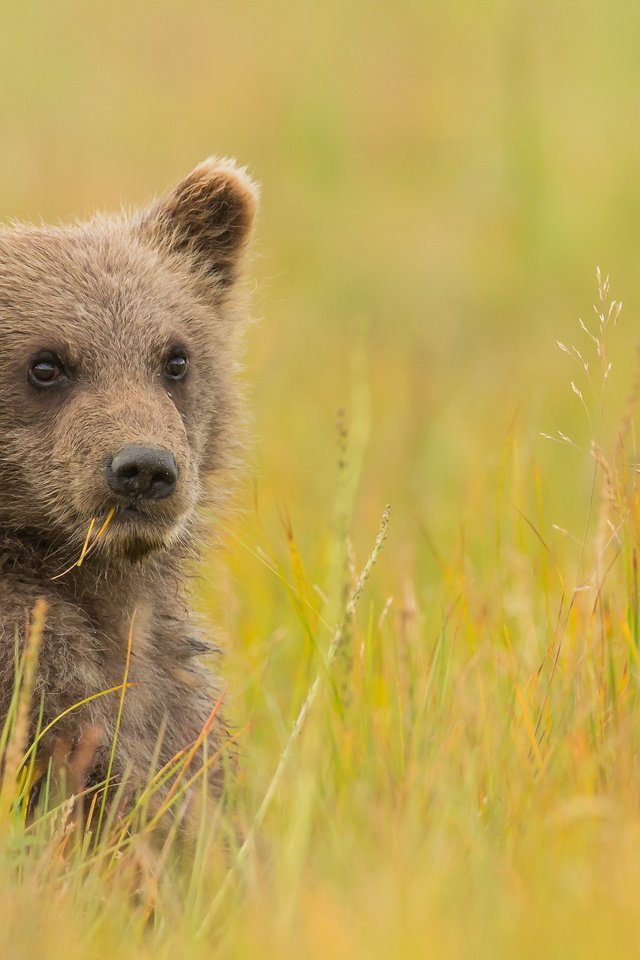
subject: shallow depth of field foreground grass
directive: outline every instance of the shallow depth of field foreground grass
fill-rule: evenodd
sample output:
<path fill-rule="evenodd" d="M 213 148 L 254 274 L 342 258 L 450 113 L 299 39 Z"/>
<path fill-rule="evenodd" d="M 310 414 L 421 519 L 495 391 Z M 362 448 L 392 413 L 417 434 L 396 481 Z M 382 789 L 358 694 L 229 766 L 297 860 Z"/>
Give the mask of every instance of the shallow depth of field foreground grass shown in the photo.
<path fill-rule="evenodd" d="M 496 471 L 492 511 L 468 517 L 454 550 L 442 555 L 425 527 L 414 531 L 429 558 L 429 593 L 407 572 L 395 596 L 385 589 L 401 556 L 388 510 L 362 550 L 349 534 L 370 419 L 361 342 L 353 368 L 353 415 L 338 417 L 335 464 L 326 464 L 336 492 L 334 511 L 321 525 L 311 512 L 306 520 L 326 548 L 314 571 L 306 566 L 284 506 L 272 530 L 262 523 L 259 503 L 225 527 L 228 552 L 208 561 L 224 594 L 224 572 L 252 594 L 236 625 L 241 641 L 227 663 L 231 711 L 238 720 L 241 773 L 218 820 L 204 822 L 194 851 L 181 854 L 169 837 L 160 849 L 149 842 L 144 826 L 126 836 L 115 823 L 97 850 L 74 842 L 71 807 L 63 804 L 25 830 L 5 789 L 0 900 L 0 951 L 4 957 L 117 957 L 398 956 L 606 956 L 634 952 L 640 860 L 640 732 L 638 551 L 640 491 L 632 414 L 637 385 L 615 414 L 614 362 L 624 314 L 600 274 L 594 313 L 557 346 L 567 359 L 567 389 L 585 415 L 581 438 L 553 428 L 534 439 L 515 422 L 507 433 Z M 550 463 L 571 456 L 582 517 L 575 533 L 549 521 L 545 490 L 555 483 L 532 466 L 527 450 L 538 443 L 558 444 Z"/>

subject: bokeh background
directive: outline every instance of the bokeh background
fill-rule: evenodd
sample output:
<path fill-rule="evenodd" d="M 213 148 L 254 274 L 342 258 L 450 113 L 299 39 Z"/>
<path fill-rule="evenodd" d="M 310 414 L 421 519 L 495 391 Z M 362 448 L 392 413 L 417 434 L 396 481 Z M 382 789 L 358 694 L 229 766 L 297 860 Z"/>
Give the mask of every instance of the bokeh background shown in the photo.
<path fill-rule="evenodd" d="M 209 153 L 237 156 L 262 184 L 263 199 L 254 272 L 256 325 L 248 339 L 247 381 L 253 384 L 257 473 L 265 495 L 286 502 L 300 539 L 313 551 L 332 499 L 336 411 L 350 406 L 353 349 L 363 348 L 372 419 L 356 529 L 372 524 L 386 501 L 394 505 L 394 536 L 413 564 L 418 526 L 427 526 L 445 551 L 458 535 L 459 521 L 472 511 L 486 512 L 500 451 L 514 418 L 536 430 L 569 429 L 579 412 L 568 393 L 569 369 L 554 340 L 578 339 L 576 317 L 590 314 L 596 264 L 612 274 L 614 292 L 626 302 L 626 345 L 632 344 L 639 291 L 640 152 L 638 38 L 640 11 L 627 0 L 571 5 L 423 0 L 324 2 L 113 2 L 101 8 L 71 0 L 54 5 L 30 1 L 3 5 L 0 41 L 0 207 L 3 218 L 62 220 L 141 201 L 170 185 Z"/>
<path fill-rule="evenodd" d="M 254 441 L 234 512 L 218 530 L 221 546 L 200 569 L 198 596 L 226 646 L 229 705 L 241 736 L 241 788 L 246 819 L 257 806 L 317 663 L 318 613 L 325 592 L 335 605 L 336 531 L 349 520 L 348 566 L 362 567 L 386 503 L 393 505 L 389 536 L 369 587 L 358 630 L 375 648 L 350 721 L 315 724 L 267 832 L 279 871 L 272 900 L 256 887 L 246 956 L 288 948 L 271 930 L 272 912 L 286 925 L 300 907 L 307 921 L 306 956 L 349 955 L 372 927 L 387 932 L 377 943 L 387 957 L 411 920 L 404 956 L 420 956 L 426 903 L 435 914 L 444 897 L 449 913 L 439 935 L 452 956 L 465 955 L 461 902 L 481 934 L 488 914 L 495 930 L 511 929 L 526 942 L 546 945 L 543 922 L 590 927 L 587 946 L 603 950 L 620 925 L 613 910 L 599 927 L 589 893 L 606 896 L 610 876 L 630 930 L 637 908 L 624 892 L 637 890 L 638 812 L 632 834 L 562 834 L 567 846 L 552 846 L 545 817 L 569 791 L 583 790 L 594 805 L 622 750 L 599 739 L 603 685 L 572 700 L 590 615 L 571 622 L 571 649 L 556 707 L 560 766 L 546 786 L 525 704 L 531 690 L 540 725 L 550 697 L 536 687 L 564 586 L 553 570 L 578 575 L 593 483 L 592 438 L 607 448 L 633 387 L 640 313 L 640 7 L 629 0 L 567 4 L 513 0 L 347 0 L 254 2 L 117 0 L 99 6 L 74 0 L 4 2 L 0 7 L 0 210 L 3 219 L 62 220 L 138 203 L 169 187 L 209 154 L 236 156 L 262 185 L 262 204 L 250 282 L 255 323 L 247 333 L 246 371 Z M 611 292 L 625 303 L 612 344 L 604 414 L 599 390 L 555 343 L 574 344 L 597 370 L 592 344 L 577 323 L 594 324 L 595 268 L 611 274 Z M 405 742 L 421 715 L 413 677 L 430 670 L 438 629 L 454 608 L 452 648 L 432 717 L 437 733 L 406 759 Z M 417 848 L 453 883 L 444 892 L 412 858 Z M 619 796 L 632 796 L 636 780 L 622 773 Z M 576 447 L 540 437 L 560 430 Z M 579 920 L 562 912 L 568 896 Z M 627 850 L 626 874 L 613 867 Z"/>

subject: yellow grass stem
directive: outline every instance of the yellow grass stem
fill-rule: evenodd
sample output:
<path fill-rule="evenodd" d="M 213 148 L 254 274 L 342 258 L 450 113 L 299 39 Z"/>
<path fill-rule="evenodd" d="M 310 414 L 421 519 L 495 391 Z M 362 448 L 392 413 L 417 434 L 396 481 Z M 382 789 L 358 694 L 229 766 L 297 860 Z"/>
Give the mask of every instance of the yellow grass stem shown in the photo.
<path fill-rule="evenodd" d="M 383 513 L 378 533 L 372 550 L 363 569 L 358 578 L 347 602 L 341 622 L 334 631 L 325 660 L 324 670 L 318 672 L 307 693 L 292 727 L 276 768 L 247 834 L 237 853 L 234 863 L 227 873 L 199 930 L 202 934 L 217 913 L 231 889 L 234 882 L 252 850 L 258 833 L 275 796 L 290 758 L 293 748 L 301 733 L 308 715 L 318 695 L 322 679 L 329 671 L 342 645 L 346 630 L 355 613 L 358 602 L 387 536 L 391 508 L 387 506 Z"/>
<path fill-rule="evenodd" d="M 21 761 L 21 766 L 25 764 L 36 749 L 39 743 L 42 739 L 58 722 L 71 713 L 84 705 L 102 697 L 137 685 L 136 683 L 122 683 L 98 692 L 74 703 L 59 714 L 42 729 L 38 733 L 24 754 Z"/>
<path fill-rule="evenodd" d="M 515 689 L 516 694 L 520 707 L 525 728 L 529 741 L 532 753 L 535 758 L 539 773 L 543 773 L 545 768 L 545 762 L 542 756 L 530 710 L 523 692 L 519 684 L 516 684 Z"/>
<path fill-rule="evenodd" d="M 12 731 L 5 751 L 2 784 L 0 791 L 0 805 L 2 812 L 6 814 L 15 796 L 19 773 L 23 765 L 23 756 L 30 731 L 30 719 L 36 670 L 44 632 L 47 604 L 44 599 L 39 599 L 36 603 L 25 633 L 22 663 L 22 677 Z"/>
<path fill-rule="evenodd" d="M 60 573 L 51 578 L 53 581 L 61 578 L 70 572 L 75 568 L 81 567 L 85 559 L 91 555 L 106 532 L 116 512 L 116 508 L 112 508 L 108 513 L 91 543 L 89 541 L 96 522 L 95 518 L 91 519 L 79 558 L 72 564 Z"/>
<path fill-rule="evenodd" d="M 128 635 L 123 677 L 110 754 L 108 764 L 97 827 L 97 835 L 99 838 L 106 809 L 107 799 L 118 739 L 124 708 L 126 693 L 129 685 L 128 680 L 137 610 L 134 609 L 131 619 Z"/>
<path fill-rule="evenodd" d="M 81 565 L 84 558 L 87 553 L 91 534 L 95 525 L 95 518 L 92 517 L 90 522 L 80 556 L 77 562 L 77 566 Z"/>

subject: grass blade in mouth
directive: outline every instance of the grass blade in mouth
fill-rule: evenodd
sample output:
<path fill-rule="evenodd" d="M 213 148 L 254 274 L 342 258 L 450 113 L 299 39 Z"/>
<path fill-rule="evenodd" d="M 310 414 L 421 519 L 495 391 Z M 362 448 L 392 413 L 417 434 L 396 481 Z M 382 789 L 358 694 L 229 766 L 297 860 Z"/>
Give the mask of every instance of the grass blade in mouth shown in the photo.
<path fill-rule="evenodd" d="M 54 576 L 51 580 L 56 580 L 64 576 L 76 567 L 81 567 L 86 557 L 92 553 L 106 532 L 116 512 L 115 506 L 109 511 L 102 524 L 95 535 L 94 539 L 91 542 L 91 536 L 96 522 L 96 518 L 92 516 L 79 558 L 67 568 L 60 573 Z"/>

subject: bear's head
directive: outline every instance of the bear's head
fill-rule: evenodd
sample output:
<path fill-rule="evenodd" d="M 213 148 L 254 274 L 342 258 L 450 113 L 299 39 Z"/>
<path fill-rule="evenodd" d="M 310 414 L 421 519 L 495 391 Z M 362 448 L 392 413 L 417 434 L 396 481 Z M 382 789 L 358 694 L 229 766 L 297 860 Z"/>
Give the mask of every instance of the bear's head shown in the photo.
<path fill-rule="evenodd" d="M 256 188 L 246 174 L 229 161 L 209 160 L 200 165 L 168 195 L 135 214 L 95 219 L 66 227 L 14 226 L 0 233 L 0 531 L 33 537 L 53 551 L 78 553 L 90 525 L 113 515 L 99 550 L 106 556 L 134 558 L 178 543 L 186 534 L 216 475 L 229 464 L 238 441 L 236 431 L 237 396 L 235 346 L 243 309 L 238 291 L 243 257 L 250 238 L 256 205 Z"/>

